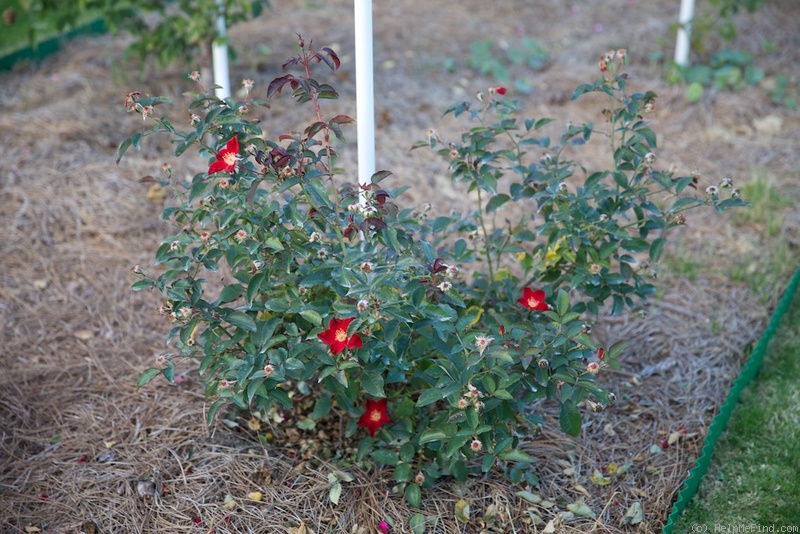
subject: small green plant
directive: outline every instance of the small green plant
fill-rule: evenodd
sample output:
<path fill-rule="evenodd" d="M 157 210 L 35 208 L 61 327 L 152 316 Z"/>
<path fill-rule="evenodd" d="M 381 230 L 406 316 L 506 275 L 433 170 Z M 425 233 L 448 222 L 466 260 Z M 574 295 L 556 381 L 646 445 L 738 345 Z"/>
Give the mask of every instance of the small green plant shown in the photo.
<path fill-rule="evenodd" d="M 694 103 L 702 98 L 705 88 L 712 87 L 718 90 L 740 90 L 746 86 L 759 84 L 764 79 L 764 71 L 753 65 L 753 56 L 747 52 L 727 47 L 737 37 L 737 30 L 732 17 L 744 9 L 752 14 L 765 0 L 713 0 L 709 3 L 713 11 L 698 13 L 691 23 L 691 48 L 699 59 L 690 65 L 680 66 L 673 63 L 668 66 L 666 73 L 666 79 L 672 83 L 684 83 L 688 84 L 685 95 L 688 102 Z M 713 35 L 726 44 L 721 48 L 712 52 L 707 46 Z M 677 24 L 673 29 L 677 32 Z"/>
<path fill-rule="evenodd" d="M 475 123 L 450 142 L 434 130 L 414 147 L 431 147 L 449 161 L 451 175 L 474 199 L 474 208 L 461 215 L 438 215 L 396 203 L 403 186 L 390 190 L 391 172 L 376 172 L 370 185 L 356 186 L 338 173 L 333 138 L 341 139 L 350 117 L 324 111 L 323 102 L 337 98 L 337 90 L 312 75 L 318 63 L 336 70 L 340 60 L 331 48 L 316 49 L 299 39 L 299 54 L 284 63 L 285 73 L 271 82 L 265 92 L 273 110 L 282 91 L 314 109 L 314 119 L 305 129 L 266 140 L 252 112 L 267 102 L 251 98 L 253 83 L 245 80 L 246 99 L 222 102 L 202 90 L 192 95 L 193 130 L 181 131 L 156 111 L 168 100 L 133 92 L 125 106 L 155 124 L 121 143 L 119 156 L 145 136 L 163 132 L 174 140 L 178 157 L 193 146 L 209 159 L 209 166 L 184 183 L 167 169 L 158 184 L 175 192 L 177 201 L 163 212 L 176 228 L 156 252 L 157 271 L 135 267 L 135 290 L 156 290 L 166 298 L 159 312 L 174 325 L 168 339 L 175 352 L 162 354 L 139 378 L 140 387 L 160 375 L 173 382 L 176 365 L 197 361 L 210 405 L 208 420 L 227 402 L 250 412 L 267 413 L 273 406 L 291 407 L 294 390 L 309 393 L 316 399 L 300 428 L 309 429 L 326 416 L 345 420 L 345 437 L 358 440 L 354 459 L 392 466 L 408 502 L 418 507 L 422 487 L 431 487 L 442 475 L 464 480 L 471 474 L 498 468 L 515 482 L 535 480 L 527 467 L 534 459 L 521 449 L 527 435 L 546 420 L 532 406 L 545 398 L 557 405 L 561 429 L 574 436 L 580 432 L 585 411 L 601 410 L 614 399 L 594 378 L 616 362 L 625 347 L 624 339 L 602 348 L 591 338 L 591 324 L 609 302 L 611 313 L 623 313 L 653 292 L 652 275 L 670 231 L 684 223 L 684 211 L 705 205 L 720 210 L 745 204 L 728 189 L 713 186 L 698 193 L 696 179 L 656 168 L 656 136 L 642 116 L 656 105 L 654 92 L 629 93 L 622 50 L 602 61 L 603 77 L 577 88 L 574 98 L 593 92 L 606 97 L 605 126 L 570 125 L 558 138 L 543 134 L 551 119 L 519 119 L 519 104 L 505 97 L 505 87 L 492 87 L 475 102 L 456 103 L 447 112 Z M 586 169 L 566 156 L 599 135 L 613 154 L 613 169 Z M 211 273 L 222 286 L 209 283 Z"/>
<path fill-rule="evenodd" d="M 172 2 L 157 0 L 120 1 L 116 0 L 86 0 L 74 2 L 64 2 L 60 0 L 15 0 L 15 9 L 25 13 L 31 20 L 54 20 L 57 30 L 75 26 L 88 11 L 99 14 L 113 31 L 128 31 L 137 38 L 128 49 L 129 54 L 137 56 L 143 61 L 148 58 L 153 58 L 163 67 L 177 60 L 200 60 L 205 66 L 211 63 L 211 44 L 219 37 L 215 24 L 219 15 L 224 15 L 229 26 L 258 16 L 264 7 L 269 5 L 268 0 L 176 0 Z M 41 35 L 35 24 L 30 31 L 31 41 L 35 43 Z"/>
<path fill-rule="evenodd" d="M 524 72 L 540 70 L 547 65 L 549 55 L 545 48 L 535 40 L 531 38 L 523 38 L 517 46 L 507 48 L 498 53 L 495 43 L 490 39 L 479 41 L 474 41 L 471 45 L 471 54 L 467 61 L 468 66 L 483 75 L 489 76 L 497 82 L 502 84 L 511 82 L 512 76 L 512 70 Z M 529 92 L 532 84 L 523 76 L 514 76 L 516 89 L 523 92 Z"/>
<path fill-rule="evenodd" d="M 785 74 L 779 74 L 774 77 L 774 84 L 768 90 L 771 100 L 775 105 L 779 105 L 791 110 L 797 109 L 798 105 L 798 87 L 796 79 L 791 78 Z"/>

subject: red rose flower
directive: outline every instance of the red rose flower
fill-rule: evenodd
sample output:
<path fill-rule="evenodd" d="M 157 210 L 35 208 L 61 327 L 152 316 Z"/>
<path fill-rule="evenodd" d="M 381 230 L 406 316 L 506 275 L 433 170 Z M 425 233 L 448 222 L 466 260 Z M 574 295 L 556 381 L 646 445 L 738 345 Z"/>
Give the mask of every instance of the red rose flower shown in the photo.
<path fill-rule="evenodd" d="M 387 413 L 387 399 L 383 398 L 378 401 L 367 400 L 364 414 L 362 414 L 357 423 L 357 426 L 366 428 L 370 436 L 374 436 L 375 432 L 382 426 L 392 422 Z"/>
<path fill-rule="evenodd" d="M 351 318 L 340 320 L 333 317 L 329 323 L 328 329 L 318 334 L 319 339 L 328 345 L 333 354 L 339 354 L 346 348 L 358 348 L 363 346 L 362 340 L 358 334 L 354 334 L 348 337 L 347 331 L 350 324 L 355 318 Z"/>
<path fill-rule="evenodd" d="M 210 166 L 208 170 L 209 175 L 221 172 L 226 172 L 231 173 L 234 171 L 239 151 L 239 146 L 238 137 L 234 135 L 227 143 L 225 147 L 216 154 L 216 160 Z"/>
<path fill-rule="evenodd" d="M 597 354 L 598 359 L 603 359 L 605 354 L 604 347 L 603 349 L 602 347 L 598 349 Z"/>
<path fill-rule="evenodd" d="M 506 94 L 506 88 L 502 86 L 501 87 L 497 87 L 496 90 L 497 94 L 501 95 L 501 96 Z"/>
<path fill-rule="evenodd" d="M 545 302 L 545 292 L 541 290 L 532 290 L 526 286 L 523 291 L 523 296 L 517 301 L 529 310 L 540 311 L 544 311 L 548 310 L 548 306 Z"/>

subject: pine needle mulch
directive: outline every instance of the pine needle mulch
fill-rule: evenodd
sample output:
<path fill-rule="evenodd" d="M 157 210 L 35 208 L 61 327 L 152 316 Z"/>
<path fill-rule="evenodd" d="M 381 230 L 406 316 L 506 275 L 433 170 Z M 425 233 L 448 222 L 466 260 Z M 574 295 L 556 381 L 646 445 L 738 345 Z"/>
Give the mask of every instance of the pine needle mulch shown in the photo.
<path fill-rule="evenodd" d="M 587 425 L 576 440 L 559 433 L 552 404 L 536 407 L 554 423 L 532 438 L 526 450 L 536 458 L 537 487 L 511 487 L 498 475 L 424 489 L 422 510 L 411 510 L 396 493 L 391 470 L 347 463 L 328 442 L 341 422 L 308 432 L 293 427 L 292 413 L 265 419 L 256 433 L 238 413 L 226 412 L 208 429 L 204 424 L 204 402 L 196 370 L 183 368 L 178 386 L 155 382 L 137 391 L 135 379 L 163 349 L 169 325 L 156 315 L 159 295 L 131 293 L 130 267 L 149 264 L 159 241 L 169 230 L 139 179 L 170 161 L 179 173 L 197 172 L 170 158 L 168 144 L 143 142 L 143 150 L 114 165 L 118 140 L 141 126 L 141 120 L 122 111 L 123 96 L 133 88 L 176 97 L 175 113 L 184 113 L 178 95 L 190 87 L 174 72 L 149 71 L 145 82 L 124 78 L 117 62 L 123 46 L 108 36 L 78 41 L 40 66 L 0 75 L 0 216 L 5 234 L 0 242 L 0 487 L 0 532 L 178 532 L 373 533 L 384 519 L 393 532 L 410 532 L 408 519 L 417 512 L 426 517 L 426 532 L 542 532 L 538 519 L 562 523 L 560 532 L 659 533 L 682 481 L 698 455 L 706 429 L 752 344 L 762 332 L 772 301 L 729 278 L 731 262 L 748 272 L 760 269 L 763 228 L 734 226 L 730 216 L 693 215 L 677 246 L 666 250 L 702 262 L 697 277 L 665 268 L 660 294 L 641 317 L 600 318 L 594 330 L 601 343 L 630 339 L 621 371 L 602 377 L 619 399 L 602 413 L 586 414 Z M 580 28 L 604 17 L 599 7 L 583 6 L 583 13 L 555 1 L 540 20 L 521 2 L 478 17 L 479 4 L 442 16 L 434 6 L 409 0 L 395 3 L 376 23 L 382 34 L 379 84 L 387 83 L 378 136 L 379 164 L 416 187 L 402 202 L 458 206 L 459 197 L 435 157 L 407 150 L 447 105 L 493 82 L 473 72 L 466 83 L 459 74 L 419 66 L 420 56 L 434 49 L 441 60 L 468 49 L 475 35 L 509 33 L 520 11 L 539 23 L 538 40 L 570 44 L 552 55 L 552 67 L 540 73 L 529 105 L 534 115 L 565 117 L 568 112 L 587 113 L 565 100 L 575 81 L 593 76 L 593 57 L 618 42 L 602 33 L 580 37 Z M 705 161 L 711 180 L 724 172 L 745 180 L 756 166 L 765 167 L 788 196 L 800 197 L 791 182 L 800 167 L 800 157 L 788 139 L 800 138 L 799 114 L 771 107 L 763 91 L 752 88 L 689 107 L 678 89 L 656 82 L 660 98 L 656 129 L 665 133 L 660 158 L 686 165 Z M 276 17 L 243 26 L 238 35 L 246 53 L 235 66 L 234 76 L 256 77 L 263 86 L 291 49 L 293 31 L 325 38 L 345 51 L 353 49 L 345 24 L 327 27 L 328 17 L 349 15 L 349 3 L 341 0 L 313 11 L 295 5 L 276 7 Z M 630 40 L 645 43 L 653 28 L 642 22 L 672 17 L 662 7 L 642 6 Z M 438 35 L 423 31 L 410 54 L 393 55 L 411 42 L 403 17 L 413 13 L 422 24 L 439 27 Z M 352 62 L 346 62 L 338 81 L 345 113 L 353 106 Z M 329 502 L 329 473 L 349 473 L 338 506 Z M 753 31 L 758 35 L 782 19 L 779 9 L 765 6 Z M 275 108 L 265 126 L 276 131 L 292 120 L 293 108 Z M 755 122 L 760 116 L 782 114 L 779 133 L 767 136 Z M 253 51 L 267 34 L 275 51 L 260 64 Z M 471 523 L 458 523 L 453 509 L 462 498 L 470 505 Z M 797 236 L 800 221 L 791 212 L 785 219 L 785 237 Z M 641 505 L 641 522 L 626 526 L 624 516 Z M 281 24 L 290 11 L 301 28 Z M 570 19 L 577 24 L 559 27 L 547 22 Z M 611 7 L 619 13 L 631 2 L 618 1 Z M 584 503 L 597 517 L 580 516 Z M 344 151 L 342 161 L 351 164 L 355 156 Z M 774 41 L 785 35 L 770 28 Z"/>

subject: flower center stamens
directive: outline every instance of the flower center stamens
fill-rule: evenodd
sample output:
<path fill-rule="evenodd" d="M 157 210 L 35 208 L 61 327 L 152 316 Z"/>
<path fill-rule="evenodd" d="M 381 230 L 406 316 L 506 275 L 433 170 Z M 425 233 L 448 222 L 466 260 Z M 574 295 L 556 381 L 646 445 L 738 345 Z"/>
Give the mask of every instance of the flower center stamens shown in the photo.
<path fill-rule="evenodd" d="M 344 329 L 340 329 L 336 331 L 335 337 L 336 341 L 341 342 L 343 342 L 347 340 L 347 333 Z"/>
<path fill-rule="evenodd" d="M 223 161 L 228 165 L 232 165 L 236 163 L 237 158 L 236 154 L 232 152 L 227 152 L 229 153 L 225 153 L 222 157 Z"/>

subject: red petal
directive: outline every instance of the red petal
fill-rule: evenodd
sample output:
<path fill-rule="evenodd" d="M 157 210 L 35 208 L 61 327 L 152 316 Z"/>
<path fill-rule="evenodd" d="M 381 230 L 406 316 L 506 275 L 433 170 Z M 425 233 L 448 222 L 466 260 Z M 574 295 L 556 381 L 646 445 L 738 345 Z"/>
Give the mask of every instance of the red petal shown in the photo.
<path fill-rule="evenodd" d="M 238 136 L 234 136 L 227 142 L 226 147 L 226 151 L 228 152 L 232 152 L 238 154 L 239 152 L 239 145 Z"/>
<path fill-rule="evenodd" d="M 220 172 L 230 172 L 229 167 L 223 160 L 218 160 L 214 162 L 209 166 L 208 174 L 211 175 Z"/>
<path fill-rule="evenodd" d="M 354 348 L 359 348 L 363 346 L 363 343 L 361 338 L 359 334 L 354 334 L 354 335 L 350 337 L 347 341 L 347 348 L 353 349 Z"/>

